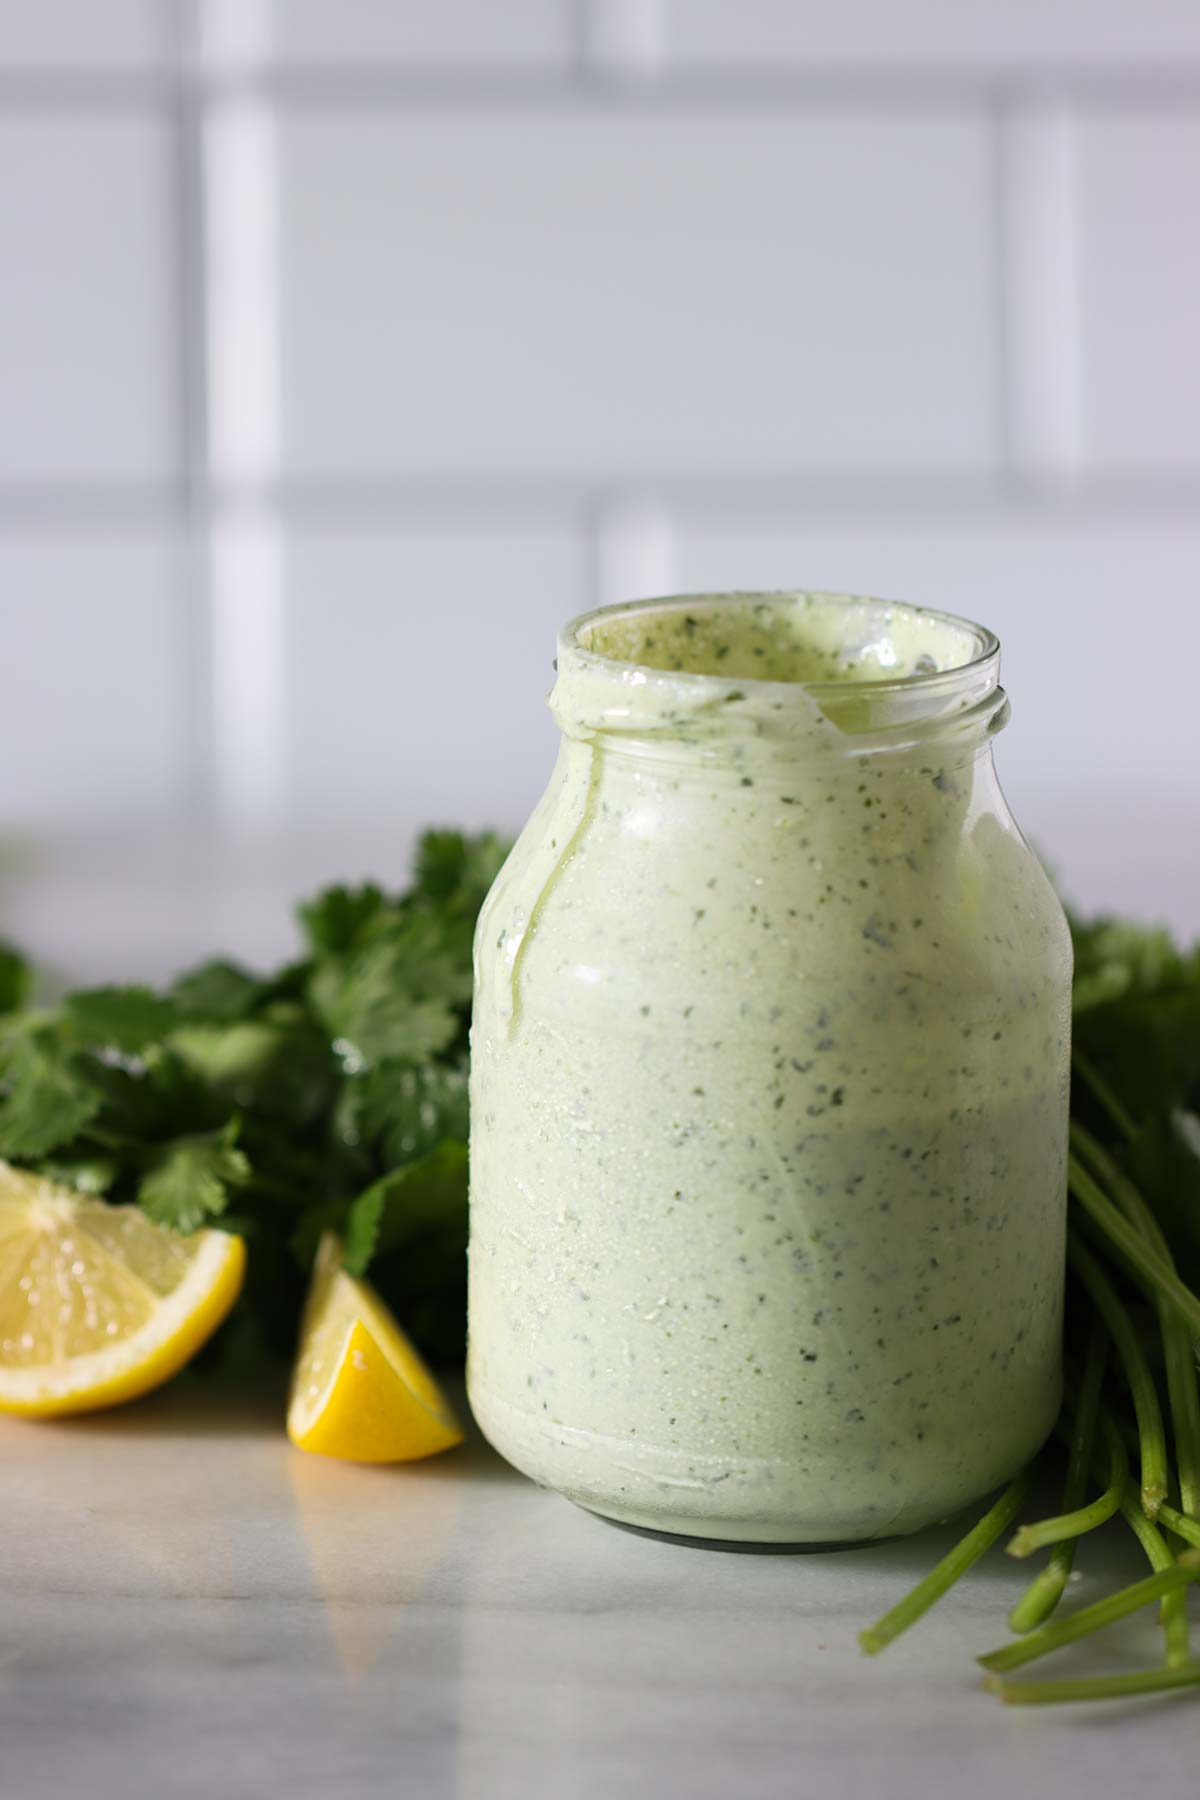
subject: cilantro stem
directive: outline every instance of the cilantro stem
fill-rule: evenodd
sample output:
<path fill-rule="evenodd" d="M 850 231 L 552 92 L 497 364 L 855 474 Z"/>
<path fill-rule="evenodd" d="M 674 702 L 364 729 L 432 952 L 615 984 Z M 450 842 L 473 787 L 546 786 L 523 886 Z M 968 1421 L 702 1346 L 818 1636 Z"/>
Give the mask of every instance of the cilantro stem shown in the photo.
<path fill-rule="evenodd" d="M 1160 1620 L 1165 1634 L 1166 1652 L 1165 1659 L 1168 1666 L 1175 1667 L 1185 1665 L 1191 1658 L 1190 1628 L 1188 1616 L 1188 1596 L 1185 1588 L 1171 1592 L 1163 1597 L 1160 1608 Z M 1181 1554 L 1196 1554 L 1185 1550 Z"/>
<path fill-rule="evenodd" d="M 1200 1578 L 1200 1552 L 1186 1551 L 1171 1566 L 1100 1600 L 1067 1618 L 1043 1626 L 1025 1637 L 978 1658 L 982 1666 L 995 1673 L 1004 1673 L 1076 1641 L 1136 1611 L 1149 1602 L 1162 1597 Z"/>
<path fill-rule="evenodd" d="M 1192 1543 L 1187 1515 L 1200 1511 L 1200 1392 L 1190 1328 L 1174 1309 L 1159 1288 L 1154 1295 L 1162 1342 L 1175 1449 L 1175 1470 L 1182 1502 L 1182 1512 L 1170 1511 L 1186 1528 L 1175 1537 Z M 1175 1266 L 1168 1242 L 1137 1187 L 1087 1130 L 1076 1121 L 1071 1124 L 1071 1143 L 1106 1185 L 1132 1225 L 1172 1272 Z M 1169 1666 L 1181 1666 L 1190 1659 L 1191 1649 L 1186 1594 L 1181 1590 L 1163 1596 L 1160 1618 L 1166 1635 L 1166 1658 Z M 1154 1561 L 1172 1556 L 1171 1547 L 1155 1532 Z M 1156 1511 L 1160 1518 L 1165 1496 Z M 1200 1544 L 1200 1528 L 1195 1539 Z"/>
<path fill-rule="evenodd" d="M 1081 1517 L 1078 1507 L 1086 1494 L 1108 1346 L 1104 1332 L 1098 1328 L 1091 1333 L 1074 1423 L 1068 1436 L 1069 1460 L 1063 1491 L 1063 1513 L 1056 1519 L 1041 1522 L 1041 1530 Z M 1064 1593 L 1074 1560 L 1077 1533 L 1068 1531 L 1040 1540 L 1054 1545 L 1051 1556 L 1012 1608 L 1008 1621 L 1010 1629 L 1017 1633 L 1029 1632 L 1049 1618 Z M 1027 1556 L 1037 1545 L 1028 1542 L 1027 1533 L 1040 1527 L 1023 1527 L 1006 1547 L 1009 1554 Z M 1117 1456 L 1120 1466 L 1117 1501 L 1127 1475 L 1127 1464 L 1122 1444 L 1117 1439 Z"/>
<path fill-rule="evenodd" d="M 1077 1048 L 1072 1049 L 1072 1067 L 1079 1074 L 1121 1135 L 1131 1141 L 1137 1136 L 1137 1127 L 1132 1117 L 1111 1086 L 1087 1056 Z"/>
<path fill-rule="evenodd" d="M 1172 1565 L 1173 1559 L 1170 1549 L 1158 1528 L 1146 1518 L 1136 1487 L 1131 1483 L 1127 1483 L 1120 1509 L 1121 1515 L 1137 1538 L 1153 1570 L 1160 1572 Z"/>
<path fill-rule="evenodd" d="M 1191 1546 L 1200 1548 L 1200 1521 L 1196 1517 L 1184 1514 L 1164 1502 L 1159 1515 L 1161 1523 Z"/>
<path fill-rule="evenodd" d="M 867 1654 L 876 1654 L 924 1615 L 1010 1526 L 1024 1502 L 1031 1484 L 1035 1465 L 1031 1463 L 1008 1486 L 989 1510 L 977 1523 L 901 1601 L 872 1625 L 859 1632 L 859 1643 Z"/>
<path fill-rule="evenodd" d="M 1021 1559 L 1046 1546 L 1065 1543 L 1104 1523 L 1118 1510 L 1126 1473 L 1123 1449 L 1118 1443 L 1110 1457 L 1109 1485 L 1098 1498 L 1083 1508 L 1079 1504 L 1086 1492 L 1108 1344 L 1099 1328 L 1091 1335 L 1070 1442 L 1070 1456 L 1064 1488 L 1064 1506 L 1061 1514 L 1022 1526 L 1006 1547 L 1007 1553 Z"/>
<path fill-rule="evenodd" d="M 1008 1682 L 997 1676 L 986 1677 L 985 1686 L 1005 1704 L 1054 1704 L 1114 1699 L 1172 1690 L 1200 1684 L 1200 1661 L 1184 1663 L 1176 1667 L 1164 1667 L 1113 1676 L 1092 1677 L 1041 1682 Z"/>
<path fill-rule="evenodd" d="M 1008 1622 L 1011 1631 L 1021 1634 L 1030 1632 L 1045 1621 L 1055 1610 L 1065 1590 L 1073 1564 L 1076 1540 L 1072 1538 L 1055 1545 L 1046 1564 L 1033 1579 L 1010 1611 Z"/>
<path fill-rule="evenodd" d="M 1069 1239 L 1068 1253 L 1072 1268 L 1084 1284 L 1115 1345 L 1128 1383 L 1138 1426 L 1141 1460 L 1141 1499 L 1146 1516 L 1153 1521 L 1169 1491 L 1167 1448 L 1161 1408 L 1150 1367 L 1128 1314 L 1097 1260 L 1073 1232 Z"/>
<path fill-rule="evenodd" d="M 1187 1321 L 1194 1334 L 1200 1336 L 1200 1297 L 1181 1281 L 1172 1267 L 1148 1249 L 1141 1235 L 1106 1196 L 1076 1157 L 1071 1156 L 1068 1163 L 1070 1191 L 1096 1228 L 1122 1255 L 1140 1284 L 1156 1299 L 1160 1292 Z"/>
<path fill-rule="evenodd" d="M 1137 1492 L 1132 1483 L 1128 1483 L 1121 1504 L 1121 1515 L 1132 1530 L 1154 1571 L 1161 1572 L 1174 1566 L 1175 1559 L 1170 1546 L 1160 1530 L 1145 1517 Z M 1190 1639 L 1186 1605 L 1186 1591 L 1178 1590 L 1164 1596 L 1160 1610 L 1160 1620 L 1166 1636 L 1166 1661 L 1171 1666 L 1187 1661 L 1190 1655 Z M 1110 1439 L 1121 1440 L 1110 1420 L 1104 1419 Z"/>
<path fill-rule="evenodd" d="M 1200 1517 L 1200 1385 L 1190 1329 L 1160 1293 L 1156 1294 L 1175 1446 L 1176 1471 L 1183 1513 Z M 1090 1163 L 1096 1176 L 1103 1181 L 1132 1224 L 1139 1228 L 1150 1247 L 1173 1270 L 1174 1262 L 1167 1240 L 1138 1188 L 1085 1128 L 1072 1121 L 1070 1140 L 1081 1156 Z"/>
<path fill-rule="evenodd" d="M 1040 1548 L 1072 1541 L 1099 1527 L 1118 1512 L 1127 1472 L 1123 1446 L 1115 1437 L 1110 1443 L 1109 1483 L 1099 1496 L 1087 1505 L 1022 1527 L 1006 1547 L 1009 1554 L 1017 1558 L 1024 1558 Z"/>

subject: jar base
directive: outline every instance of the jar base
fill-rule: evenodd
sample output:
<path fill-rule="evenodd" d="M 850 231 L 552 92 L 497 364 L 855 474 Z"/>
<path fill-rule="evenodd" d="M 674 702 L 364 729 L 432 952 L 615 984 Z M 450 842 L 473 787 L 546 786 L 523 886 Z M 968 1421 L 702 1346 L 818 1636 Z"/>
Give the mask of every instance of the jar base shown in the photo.
<path fill-rule="evenodd" d="M 636 1523 L 599 1510 L 595 1506 L 576 1501 L 572 1503 L 602 1522 L 632 1534 L 685 1548 L 731 1553 L 754 1554 L 806 1555 L 867 1549 L 893 1541 L 890 1537 L 843 1539 L 825 1541 L 771 1541 L 702 1536 Z"/>
<path fill-rule="evenodd" d="M 500 1398 L 468 1363 L 468 1390 L 472 1409 L 486 1439 L 520 1472 L 592 1513 L 614 1523 L 685 1542 L 732 1548 L 824 1549 L 889 1541 L 947 1520 L 1004 1484 L 1039 1449 L 1051 1430 L 1060 1399 L 1055 1387 L 1041 1407 L 1029 1409 L 1023 1436 L 989 1444 L 990 1454 L 948 1480 L 945 1468 L 927 1467 L 922 1485 L 910 1489 L 898 1505 L 855 1489 L 852 1479 L 834 1486 L 808 1460 L 740 1459 L 737 1480 L 730 1478 L 728 1458 L 700 1456 L 604 1436 L 539 1416 Z"/>

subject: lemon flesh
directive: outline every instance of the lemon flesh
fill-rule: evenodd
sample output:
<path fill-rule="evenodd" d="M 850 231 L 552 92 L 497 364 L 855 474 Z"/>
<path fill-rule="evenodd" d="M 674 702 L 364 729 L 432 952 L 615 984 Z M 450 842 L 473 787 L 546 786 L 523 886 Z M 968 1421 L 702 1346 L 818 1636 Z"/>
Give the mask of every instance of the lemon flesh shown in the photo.
<path fill-rule="evenodd" d="M 462 1442 L 463 1433 L 443 1392 L 392 1314 L 367 1283 L 349 1276 L 342 1267 L 340 1243 L 327 1233 L 319 1248 L 303 1318 L 288 1415 L 288 1433 L 293 1443 L 303 1450 L 349 1460 L 368 1462 L 410 1461 L 430 1456 Z"/>
<path fill-rule="evenodd" d="M 44 1417 L 90 1411 L 127 1401 L 160 1385 L 183 1366 L 223 1320 L 239 1294 L 246 1252 L 241 1238 L 213 1229 L 183 1237 L 153 1223 L 137 1206 L 110 1206 L 0 1161 L 0 1412 Z"/>

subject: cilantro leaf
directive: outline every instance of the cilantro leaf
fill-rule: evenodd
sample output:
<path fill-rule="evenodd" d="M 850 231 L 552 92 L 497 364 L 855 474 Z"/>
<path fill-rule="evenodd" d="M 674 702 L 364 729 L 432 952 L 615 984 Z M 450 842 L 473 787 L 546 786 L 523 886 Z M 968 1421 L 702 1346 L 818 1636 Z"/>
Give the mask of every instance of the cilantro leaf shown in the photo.
<path fill-rule="evenodd" d="M 493 832 L 469 838 L 457 830 L 432 830 L 424 833 L 418 843 L 415 864 L 415 894 L 437 907 L 452 903 L 476 913 L 511 848 Z"/>
<path fill-rule="evenodd" d="M 236 1146 L 239 1125 L 235 1117 L 219 1130 L 178 1138 L 159 1148 L 139 1185 L 137 1199 L 145 1211 L 155 1222 L 183 1233 L 191 1233 L 225 1212 L 231 1191 L 245 1184 L 250 1178 L 250 1162 Z"/>
<path fill-rule="evenodd" d="M 234 963 L 223 959 L 214 959 L 187 972 L 176 980 L 171 990 L 171 995 L 179 1012 L 192 1021 L 231 1022 L 243 1018 L 252 1011 L 262 994 L 262 984 L 258 978 Z"/>
<path fill-rule="evenodd" d="M 465 1060 L 456 1064 L 408 1062 L 386 1062 L 347 1080 L 335 1114 L 334 1129 L 345 1144 L 375 1149 L 386 1165 L 398 1165 L 429 1152 L 444 1138 L 466 1139 L 468 1115 L 467 1071 Z"/>
<path fill-rule="evenodd" d="M 338 954 L 350 950 L 365 929 L 386 907 L 382 889 L 372 882 L 358 887 L 332 886 L 297 908 L 297 916 L 310 950 L 317 955 Z"/>
<path fill-rule="evenodd" d="M 17 1010 L 25 1004 L 32 984 L 31 973 L 28 961 L 11 945 L 0 939 L 0 1014 Z"/>
<path fill-rule="evenodd" d="M 318 964 L 310 985 L 310 1003 L 330 1033 L 370 1063 L 390 1059 L 418 1059 L 445 1051 L 461 1033 L 457 1008 L 465 1005 L 470 993 L 471 969 L 447 942 L 438 919 L 417 914 L 386 922 L 359 951 Z"/>
<path fill-rule="evenodd" d="M 1135 1116 L 1166 1115 L 1173 1107 L 1189 1105 L 1200 1088 L 1200 983 L 1191 991 L 1169 991 L 1154 995 L 1130 991 L 1089 1006 L 1074 1019 L 1075 1050 L 1093 1063 Z"/>
<path fill-rule="evenodd" d="M 389 1254 L 430 1228 L 465 1238 L 467 1194 L 467 1146 L 463 1143 L 448 1139 L 423 1157 L 381 1177 L 351 1203 L 347 1216 L 343 1246 L 345 1267 L 353 1275 L 363 1275 L 375 1257 Z"/>
<path fill-rule="evenodd" d="M 281 1007 L 278 1015 L 227 1023 L 205 1022 L 186 1025 L 172 1034 L 171 1049 L 203 1082 L 239 1109 L 302 1126 L 324 1113 L 333 1104 L 338 1068 L 327 1038 L 315 1030 L 305 1013 Z"/>
<path fill-rule="evenodd" d="M 459 1022 L 453 1008 L 441 1000 L 429 998 L 414 1000 L 399 992 L 389 993 L 384 981 L 374 994 L 359 993 L 348 1006 L 332 1009 L 326 1021 L 343 1051 L 358 1059 L 415 1058 L 435 1055 L 447 1049 L 459 1033 Z"/>
<path fill-rule="evenodd" d="M 120 1051 L 136 1054 L 169 1031 L 177 1018 L 171 1001 L 142 986 L 123 987 L 103 987 L 79 991 L 69 996 L 63 1004 L 64 1014 L 83 1043 L 114 1048 Z"/>
<path fill-rule="evenodd" d="M 207 1083 L 224 1090 L 245 1090 L 256 1085 L 287 1047 L 287 1035 L 269 1023 L 258 1020 L 241 1020 L 230 1023 L 202 1022 L 185 1025 L 172 1034 L 171 1047 L 176 1055 Z"/>
<path fill-rule="evenodd" d="M 101 1096 L 68 1049 L 52 1037 L 39 1031 L 12 1039 L 5 1047 L 0 1087 L 0 1155 L 20 1161 L 39 1158 L 76 1138 L 100 1110 Z"/>
<path fill-rule="evenodd" d="M 168 1043 L 149 1045 L 131 1067 L 104 1055 L 86 1058 L 89 1082 L 102 1095 L 102 1109 L 97 1121 L 109 1145 L 123 1144 L 136 1162 L 146 1148 L 153 1149 L 167 1139 L 215 1129 L 229 1117 L 230 1103 L 190 1068 Z"/>
<path fill-rule="evenodd" d="M 1179 951 L 1170 933 L 1162 927 L 1147 927 L 1131 921 L 1103 917 L 1087 923 L 1071 918 L 1075 960 L 1073 1003 L 1076 1014 L 1087 1012 L 1094 1006 L 1122 998 L 1186 992 L 1200 986 L 1200 943 L 1186 954 Z"/>

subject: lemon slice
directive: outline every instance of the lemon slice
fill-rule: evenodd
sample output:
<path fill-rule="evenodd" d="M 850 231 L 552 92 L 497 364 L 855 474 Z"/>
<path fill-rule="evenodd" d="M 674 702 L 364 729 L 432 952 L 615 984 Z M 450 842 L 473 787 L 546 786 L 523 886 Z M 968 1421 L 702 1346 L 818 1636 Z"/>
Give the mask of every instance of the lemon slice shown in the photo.
<path fill-rule="evenodd" d="M 360 1462 L 410 1461 L 432 1455 L 462 1442 L 462 1431 L 440 1387 L 392 1314 L 367 1283 L 349 1276 L 342 1266 L 341 1245 L 329 1232 L 321 1239 L 303 1318 L 288 1414 L 288 1435 L 303 1450 Z"/>
<path fill-rule="evenodd" d="M 242 1239 L 214 1229 L 183 1237 L 153 1223 L 137 1206 L 110 1206 L 0 1161 L 0 1412 L 44 1417 L 90 1411 L 131 1399 L 161 1384 L 182 1367 L 222 1321 L 238 1295 L 244 1273 L 245 1253 Z"/>

